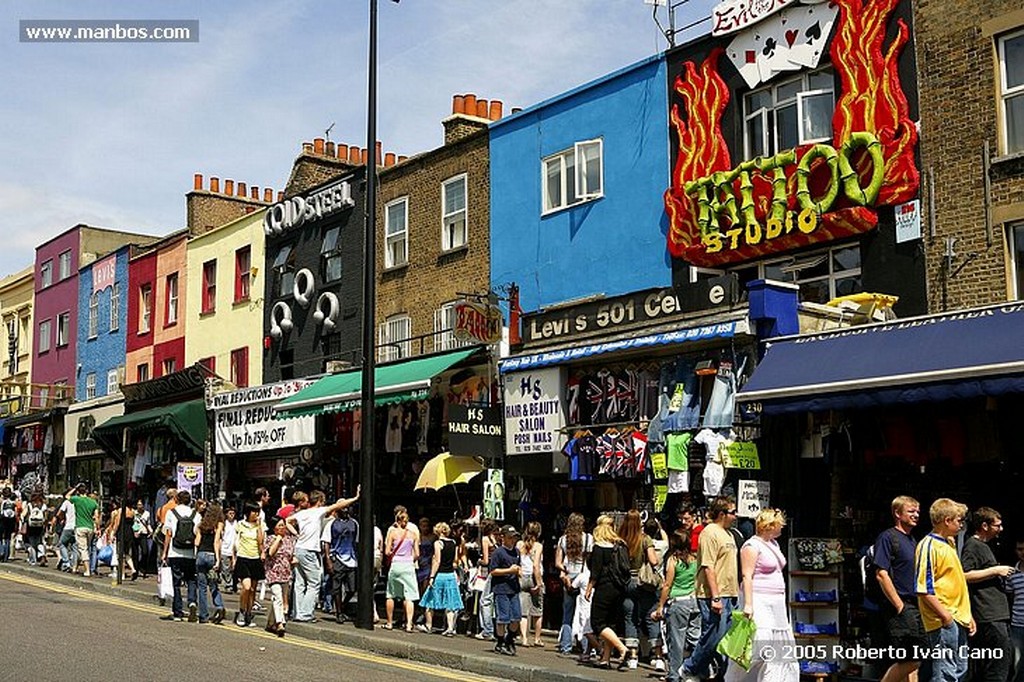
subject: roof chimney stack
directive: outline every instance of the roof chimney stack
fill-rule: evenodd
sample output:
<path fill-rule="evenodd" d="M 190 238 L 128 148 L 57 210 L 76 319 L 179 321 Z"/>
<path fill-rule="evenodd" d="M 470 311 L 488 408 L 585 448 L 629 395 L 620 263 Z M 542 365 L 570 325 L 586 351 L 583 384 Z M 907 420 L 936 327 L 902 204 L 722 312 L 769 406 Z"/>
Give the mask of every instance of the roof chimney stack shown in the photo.
<path fill-rule="evenodd" d="M 203 175 L 198 173 L 194 174 L 194 190 L 199 191 L 203 190 Z"/>

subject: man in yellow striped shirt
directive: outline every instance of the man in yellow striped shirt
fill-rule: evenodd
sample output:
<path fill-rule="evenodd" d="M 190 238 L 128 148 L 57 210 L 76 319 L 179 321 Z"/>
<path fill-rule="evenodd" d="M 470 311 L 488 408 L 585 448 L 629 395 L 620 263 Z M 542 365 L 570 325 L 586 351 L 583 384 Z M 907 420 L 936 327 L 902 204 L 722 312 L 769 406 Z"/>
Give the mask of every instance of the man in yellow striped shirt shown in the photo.
<path fill-rule="evenodd" d="M 925 658 L 931 663 L 931 675 L 923 674 L 920 681 L 944 682 L 963 680 L 967 672 L 967 637 L 974 634 L 976 627 L 971 611 L 968 589 L 961 563 L 957 553 L 954 539 L 961 529 L 967 510 L 966 506 L 947 498 L 939 498 L 932 504 L 929 511 L 933 529 L 917 546 L 915 560 L 918 601 L 923 623 L 931 648 Z M 922 674 L 930 666 L 922 667 Z"/>

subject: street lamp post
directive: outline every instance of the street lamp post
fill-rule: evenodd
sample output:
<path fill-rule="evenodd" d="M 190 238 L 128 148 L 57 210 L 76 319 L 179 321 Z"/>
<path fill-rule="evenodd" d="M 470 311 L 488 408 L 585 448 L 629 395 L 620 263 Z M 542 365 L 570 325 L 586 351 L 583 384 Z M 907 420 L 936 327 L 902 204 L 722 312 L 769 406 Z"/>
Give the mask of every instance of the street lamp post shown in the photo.
<path fill-rule="evenodd" d="M 364 239 L 362 341 L 362 386 L 361 399 L 362 413 L 360 467 L 361 498 L 359 511 L 360 537 L 358 548 L 358 605 L 356 626 L 363 629 L 373 629 L 375 576 L 374 567 L 374 526 L 373 509 L 375 501 L 374 423 L 375 371 L 375 271 L 376 235 L 375 231 L 377 182 L 376 173 L 377 0 L 369 0 L 368 108 L 367 133 L 367 148 Z"/>

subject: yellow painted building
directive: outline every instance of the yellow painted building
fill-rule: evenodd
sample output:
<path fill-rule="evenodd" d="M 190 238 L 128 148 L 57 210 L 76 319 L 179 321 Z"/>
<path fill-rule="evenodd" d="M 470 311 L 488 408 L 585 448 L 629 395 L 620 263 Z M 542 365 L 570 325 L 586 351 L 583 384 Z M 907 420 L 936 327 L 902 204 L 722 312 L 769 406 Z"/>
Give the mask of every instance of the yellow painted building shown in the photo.
<path fill-rule="evenodd" d="M 0 333 L 0 397 L 27 394 L 31 367 L 32 347 L 34 279 L 33 267 L 29 266 L 21 271 L 7 276 L 0 279 L 0 318 L 2 325 Z"/>
<path fill-rule="evenodd" d="M 262 384 L 262 337 L 265 245 L 263 227 L 264 210 L 259 210 L 190 239 L 187 246 L 188 292 L 186 299 L 187 330 L 185 341 L 185 361 L 188 366 L 200 361 L 218 375 L 239 387 Z"/>

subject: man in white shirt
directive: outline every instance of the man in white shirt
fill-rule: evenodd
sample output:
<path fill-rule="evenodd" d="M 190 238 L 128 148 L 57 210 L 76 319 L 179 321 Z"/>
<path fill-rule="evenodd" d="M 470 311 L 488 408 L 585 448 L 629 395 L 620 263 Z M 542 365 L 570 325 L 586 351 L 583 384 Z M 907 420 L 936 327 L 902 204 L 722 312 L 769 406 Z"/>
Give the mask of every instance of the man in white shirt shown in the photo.
<path fill-rule="evenodd" d="M 221 564 L 219 568 L 224 591 L 233 593 L 237 591 L 233 583 L 233 577 L 231 567 L 234 562 L 234 547 L 236 536 L 236 509 L 232 506 L 226 506 L 225 511 L 225 518 L 221 544 Z"/>
<path fill-rule="evenodd" d="M 321 521 L 325 514 L 348 507 L 358 500 L 360 491 L 357 487 L 356 495 L 352 498 L 340 499 L 330 506 L 323 506 L 325 496 L 322 491 L 316 490 L 311 493 L 308 498 L 303 494 L 296 493 L 295 498 L 298 511 L 289 516 L 285 523 L 298 535 L 295 547 L 295 557 L 297 561 L 294 574 L 294 585 L 296 622 L 315 622 L 314 612 L 321 585 L 323 570 L 320 542 L 321 534 Z"/>
<path fill-rule="evenodd" d="M 191 508 L 191 494 L 186 491 L 179 491 L 176 498 L 178 504 L 168 511 L 164 520 L 165 539 L 162 559 L 171 568 L 173 580 L 172 614 L 161 618 L 165 620 L 181 621 L 185 618 L 182 606 L 181 588 L 183 581 L 186 585 L 189 611 L 188 622 L 197 622 L 197 585 L 195 543 L 201 518 L 197 512 Z M 178 529 L 184 524 L 192 524 L 191 532 L 186 528 Z"/>
<path fill-rule="evenodd" d="M 73 566 L 77 566 L 78 560 L 78 553 L 75 538 L 76 514 L 75 508 L 69 499 L 64 499 L 57 514 L 63 515 L 64 524 L 59 537 L 60 569 L 66 572 L 71 572 Z"/>

